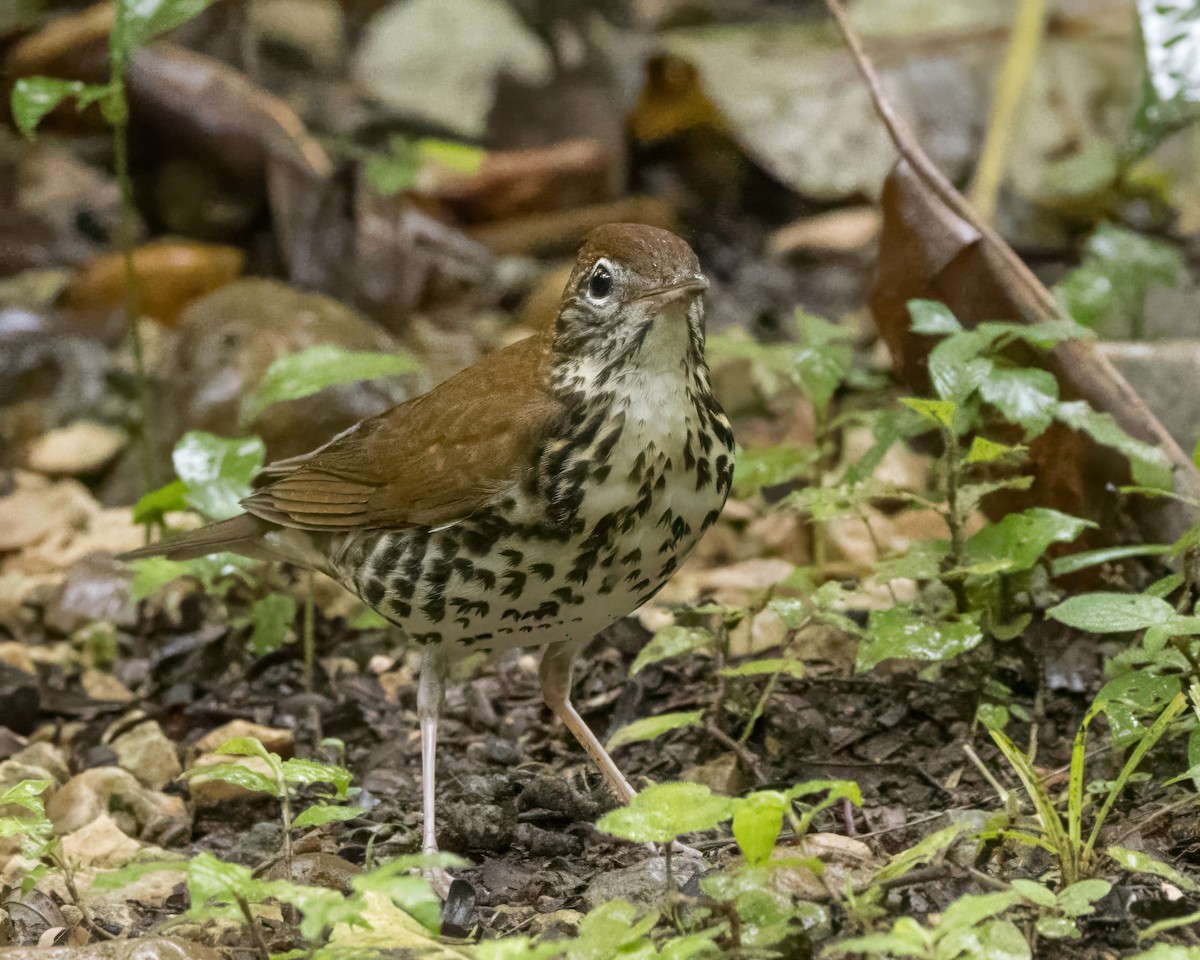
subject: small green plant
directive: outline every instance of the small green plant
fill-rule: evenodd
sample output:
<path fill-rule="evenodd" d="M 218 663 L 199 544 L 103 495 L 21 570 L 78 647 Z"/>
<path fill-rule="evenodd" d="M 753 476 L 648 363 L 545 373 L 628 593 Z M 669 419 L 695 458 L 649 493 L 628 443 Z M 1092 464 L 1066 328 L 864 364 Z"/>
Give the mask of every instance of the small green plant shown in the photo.
<path fill-rule="evenodd" d="M 128 160 L 128 133 L 129 111 L 125 76 L 138 50 L 160 35 L 201 14 L 213 0 L 116 0 L 114 21 L 109 36 L 109 81 L 98 85 L 41 76 L 19 78 L 14 85 L 11 98 L 12 114 L 20 131 L 31 139 L 43 118 L 66 100 L 74 100 L 80 110 L 96 104 L 112 131 L 113 154 L 121 197 L 119 234 L 125 269 L 125 314 L 133 351 L 140 420 L 137 432 L 145 490 L 154 486 L 155 470 L 149 442 L 152 419 L 141 326 L 138 285 L 133 258 L 136 231 L 133 186 Z"/>
<path fill-rule="evenodd" d="M 237 762 L 219 763 L 187 770 L 182 776 L 187 779 L 221 780 L 254 791 L 268 794 L 280 801 L 283 832 L 283 856 L 287 875 L 292 876 L 292 829 L 353 819 L 363 813 L 361 808 L 326 801 L 342 801 L 348 799 L 352 774 L 344 767 L 313 760 L 294 758 L 284 760 L 277 754 L 266 750 L 261 742 L 253 738 L 234 738 L 223 744 L 217 752 L 222 755 L 259 758 L 268 768 L 265 774 Z M 293 805 L 296 789 L 319 784 L 331 785 L 335 792 L 293 818 Z"/>
<path fill-rule="evenodd" d="M 30 872 L 25 878 L 24 886 L 29 889 L 46 870 L 52 867 L 67 871 L 67 866 L 61 856 L 61 846 L 53 833 L 53 827 L 46 815 L 42 794 L 50 787 L 50 780 L 23 780 L 0 794 L 0 809 L 12 806 L 19 808 L 20 812 L 0 817 L 0 838 L 18 836 L 22 855 L 30 860 L 39 861 L 39 869 Z"/>
<path fill-rule="evenodd" d="M 413 138 L 397 135 L 389 139 L 386 150 L 367 154 L 364 166 L 365 175 L 373 188 L 382 196 L 391 196 L 420 185 L 423 171 L 443 172 L 460 177 L 475 175 L 481 168 L 486 156 L 484 151 L 467 145 L 435 138 Z"/>
<path fill-rule="evenodd" d="M 995 838 L 1012 840 L 1046 850 L 1057 859 L 1062 884 L 1067 887 L 1091 876 L 1095 869 L 1096 844 L 1101 830 L 1114 804 L 1147 753 L 1163 736 L 1172 722 L 1186 706 L 1186 699 L 1181 692 L 1170 701 L 1134 746 L 1115 780 L 1103 787 L 1101 807 L 1093 814 L 1091 830 L 1084 839 L 1086 737 L 1090 724 L 1108 705 L 1108 701 L 1098 698 L 1088 710 L 1075 736 L 1071 756 L 1065 824 L 1055 801 L 1035 771 L 1028 757 L 1001 731 L 993 728 L 989 732 L 1019 779 L 1036 812 L 1037 826 L 1034 830 L 1012 829 L 1004 824 L 989 830 Z"/>

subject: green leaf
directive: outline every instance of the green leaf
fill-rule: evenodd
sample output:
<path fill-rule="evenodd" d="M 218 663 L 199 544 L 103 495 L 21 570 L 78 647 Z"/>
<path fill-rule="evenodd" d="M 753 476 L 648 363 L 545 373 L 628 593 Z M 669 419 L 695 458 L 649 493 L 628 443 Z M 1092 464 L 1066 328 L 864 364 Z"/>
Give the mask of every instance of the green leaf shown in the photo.
<path fill-rule="evenodd" d="M 746 497 L 764 488 L 779 485 L 807 476 L 816 460 L 817 450 L 813 445 L 778 444 L 763 448 L 738 449 L 734 486 L 738 497 Z"/>
<path fill-rule="evenodd" d="M 795 380 L 815 407 L 820 411 L 828 408 L 837 389 L 844 383 L 852 368 L 853 362 L 852 338 L 848 331 L 821 318 L 797 310 L 796 321 L 799 330 L 800 346 L 793 354 Z"/>
<path fill-rule="evenodd" d="M 11 97 L 12 114 L 19 130 L 27 137 L 32 138 L 41 120 L 67 98 L 79 95 L 84 89 L 83 82 L 40 76 L 19 78 L 14 85 Z"/>
<path fill-rule="evenodd" d="M 973 827 L 967 820 L 961 820 L 928 835 L 909 848 L 894 855 L 875 877 L 875 882 L 902 877 L 913 869 L 943 855 L 961 836 Z"/>
<path fill-rule="evenodd" d="M 422 161 L 460 175 L 471 176 L 479 173 L 487 156 L 486 152 L 480 148 L 457 142 L 434 138 L 424 138 L 418 141 L 418 152 Z"/>
<path fill-rule="evenodd" d="M 1109 846 L 1105 852 L 1123 869 L 1130 872 L 1154 875 L 1168 881 L 1183 890 L 1194 893 L 1200 893 L 1200 884 L 1170 865 L 1144 852 L 1132 850 L 1118 846 Z"/>
<path fill-rule="evenodd" d="M 1075 595 L 1046 612 L 1049 617 L 1074 628 L 1100 634 L 1130 632 L 1169 622 L 1176 616 L 1174 608 L 1164 600 L 1144 595 L 1107 592 Z"/>
<path fill-rule="evenodd" d="M 281 759 L 278 754 L 267 751 L 265 747 L 258 739 L 251 737 L 236 737 L 225 741 L 215 752 L 220 755 L 257 757 L 270 765 L 273 769 L 282 770 Z"/>
<path fill-rule="evenodd" d="M 1057 419 L 1075 429 L 1083 431 L 1099 443 L 1112 448 L 1125 455 L 1130 460 L 1134 481 L 1142 486 L 1169 491 L 1173 489 L 1172 473 L 1169 458 L 1158 448 L 1134 438 L 1124 431 L 1111 415 L 1095 412 L 1084 400 L 1068 403 L 1060 403 L 1056 415 Z"/>
<path fill-rule="evenodd" d="M 946 908 L 938 925 L 938 932 L 941 936 L 951 931 L 976 927 L 982 922 L 1006 911 L 1020 901 L 1020 894 L 1015 889 L 982 894 L 968 894 L 957 898 Z"/>
<path fill-rule="evenodd" d="M 759 866 L 768 862 L 782 828 L 783 818 L 792 801 L 784 794 L 777 791 L 760 791 L 734 801 L 732 824 L 733 835 L 749 866 Z"/>
<path fill-rule="evenodd" d="M 287 784 L 300 786 L 324 783 L 334 785 L 338 798 L 344 798 L 353 777 L 351 771 L 341 766 L 307 759 L 293 758 L 283 762 L 282 766 L 284 779 Z"/>
<path fill-rule="evenodd" d="M 1081 933 L 1075 920 L 1069 917 L 1058 915 L 1039 916 L 1036 925 L 1036 930 L 1041 936 L 1051 940 L 1058 939 L 1075 938 L 1080 937 Z"/>
<path fill-rule="evenodd" d="M 972 948 L 978 950 L 975 956 L 989 960 L 1031 960 L 1032 954 L 1031 949 L 1020 929 L 1012 921 L 997 919 L 985 924 L 966 940 Z"/>
<path fill-rule="evenodd" d="M 901 403 L 935 425 L 948 429 L 952 428 L 957 407 L 956 403 L 946 400 L 933 400 L 909 397 L 911 398 L 899 398 Z"/>
<path fill-rule="evenodd" d="M 255 391 L 242 408 L 242 423 L 251 424 L 262 411 L 274 404 L 308 396 L 335 385 L 408 373 L 420 369 L 415 360 L 405 352 L 388 353 L 365 351 L 351 351 L 328 344 L 321 344 L 299 352 L 280 356 L 272 362 L 260 380 Z"/>
<path fill-rule="evenodd" d="M 281 648 L 295 620 L 297 605 L 295 598 L 286 594 L 273 593 L 254 601 L 251 612 L 252 630 L 249 639 L 249 646 L 252 653 L 257 656 L 263 656 Z"/>
<path fill-rule="evenodd" d="M 48 780 L 22 780 L 0 794 L 0 807 L 12 804 L 21 806 L 39 815 L 44 814 L 44 802 L 41 796 L 52 783 Z"/>
<path fill-rule="evenodd" d="M 1134 671 L 1115 678 L 1103 686 L 1093 702 L 1092 710 L 1102 710 L 1108 718 L 1111 738 L 1116 746 L 1125 746 L 1141 739 L 1146 733 L 1140 722 L 1143 718 L 1158 711 L 1172 700 L 1179 688 L 1178 677 L 1157 675 L 1148 671 Z"/>
<path fill-rule="evenodd" d="M 980 436 L 974 437 L 966 458 L 966 463 L 971 464 L 991 463 L 1001 459 L 1025 453 L 1028 449 L 1022 445 L 1013 446 L 992 441 Z"/>
<path fill-rule="evenodd" d="M 1134 147 L 1138 156 L 1149 152 L 1168 136 L 1196 119 L 1200 114 L 1200 19 L 1194 0 L 1137 0 L 1146 67 L 1141 101 L 1134 126 Z"/>
<path fill-rule="evenodd" d="M 703 716 L 703 710 L 674 712 L 638 719 L 616 730 L 608 741 L 607 748 L 611 751 L 622 745 L 653 739 L 671 731 L 699 724 Z"/>
<path fill-rule="evenodd" d="M 605 960 L 628 957 L 632 960 L 643 957 L 645 953 L 635 953 L 633 948 L 648 934 L 658 921 L 659 915 L 656 911 L 640 917 L 641 910 L 624 900 L 618 899 L 603 903 L 585 915 L 580 922 L 578 934 L 567 953 L 569 960 Z"/>
<path fill-rule="evenodd" d="M 115 76 L 123 76 L 137 50 L 158 36 L 196 17 L 208 7 L 213 0 L 116 0 L 116 17 L 110 38 L 110 62 Z"/>
<path fill-rule="evenodd" d="M 1037 564 L 1051 544 L 1074 541 L 1087 529 L 1096 527 L 1095 523 L 1047 508 L 1032 508 L 1022 512 L 1009 514 L 997 523 L 986 526 L 966 541 L 967 555 L 972 565 L 1005 561 L 1004 571 L 1018 571 L 1030 569 Z"/>
<path fill-rule="evenodd" d="M 134 574 L 131 586 L 132 596 L 135 601 L 140 601 L 153 595 L 170 583 L 184 576 L 190 575 L 191 570 L 187 563 L 170 560 L 164 557 L 149 557 L 131 561 L 129 565 L 133 569 Z"/>
<path fill-rule="evenodd" d="M 652 785 L 636 795 L 627 806 L 615 809 L 600 819 L 596 827 L 602 832 L 625 839 L 641 842 L 671 842 L 684 834 L 711 829 L 732 816 L 734 802 L 729 798 L 713 794 L 709 788 L 700 784 L 681 782 Z"/>
<path fill-rule="evenodd" d="M 709 631 L 702 628 L 673 625 L 658 630 L 651 639 L 638 653 L 630 669 L 630 675 L 635 676 L 648 666 L 671 658 L 694 652 L 711 650 L 715 643 L 714 637 Z"/>
<path fill-rule="evenodd" d="M 1023 426 L 1027 439 L 1041 434 L 1051 423 L 1058 405 L 1059 393 L 1057 380 L 1049 371 L 1035 368 L 1012 368 L 996 367 L 979 388 L 980 397 L 999 412 L 1007 421 Z"/>
<path fill-rule="evenodd" d="M 1052 576 L 1062 576 L 1095 566 L 1130 558 L 1165 555 L 1172 552 L 1174 546 L 1167 544 L 1135 544 L 1121 546 L 1100 548 L 1073 554 L 1055 559 L 1051 565 Z"/>
<path fill-rule="evenodd" d="M 1079 322 L 1110 338 L 1139 338 L 1141 330 L 1143 305 L 1147 294 L 1154 285 L 1176 287 L 1188 276 L 1185 258 L 1173 245 L 1104 223 L 1094 232 L 1085 245 L 1082 265 L 1067 275 L 1056 288 L 1056 293 L 1065 310 Z"/>
<path fill-rule="evenodd" d="M 720 675 L 728 677 L 746 677 L 779 674 L 786 674 L 801 679 L 805 674 L 804 664 L 795 658 L 785 657 L 778 658 L 765 658 L 746 662 L 733 667 L 728 667 L 721 670 Z"/>
<path fill-rule="evenodd" d="M 962 325 L 946 305 L 936 301 L 916 299 L 908 301 L 907 307 L 911 320 L 911 328 L 913 332 L 926 335 L 939 336 L 955 334 L 963 331 Z"/>
<path fill-rule="evenodd" d="M 976 331 L 966 331 L 947 338 L 935 346 L 930 352 L 927 364 L 932 385 L 937 396 L 943 400 L 963 406 L 992 374 L 996 364 L 990 359 L 979 355 L 988 345 L 987 340 Z"/>
<path fill-rule="evenodd" d="M 309 807 L 293 819 L 293 827 L 318 826 L 333 822 L 340 822 L 354 819 L 365 812 L 362 808 L 318 803 Z"/>
<path fill-rule="evenodd" d="M 1059 893 L 1057 898 L 1059 910 L 1071 917 L 1088 915 L 1094 912 L 1094 902 L 1108 895 L 1112 888 L 1112 883 L 1102 879 L 1085 879 L 1071 884 Z"/>
<path fill-rule="evenodd" d="M 1014 879 L 1011 883 L 1012 888 L 1026 900 L 1040 907 L 1047 908 L 1052 908 L 1056 906 L 1057 898 L 1053 891 L 1042 884 L 1028 879 Z"/>
<path fill-rule="evenodd" d="M 278 798 L 282 795 L 282 791 L 275 781 L 265 775 L 238 763 L 218 763 L 193 768 L 183 772 L 181 776 L 185 779 L 218 780 L 233 784 L 249 791 L 265 793 Z"/>
<path fill-rule="evenodd" d="M 138 524 L 161 523 L 167 513 L 188 510 L 187 493 L 187 485 L 181 480 L 177 479 L 167 484 L 146 493 L 138 500 L 133 509 L 133 521 Z"/>
<path fill-rule="evenodd" d="M 265 452 L 264 442 L 259 437 L 224 438 L 200 431 L 190 431 L 179 440 L 174 449 L 173 462 L 177 475 L 187 485 L 189 505 L 211 519 L 225 519 L 241 513 L 240 501 L 251 493 L 251 480 L 263 463 Z"/>
<path fill-rule="evenodd" d="M 970 650 L 982 642 L 984 635 L 977 622 L 968 617 L 955 621 L 937 622 L 905 605 L 899 605 L 890 609 L 871 611 L 864 639 L 860 641 L 856 661 L 856 672 L 863 672 L 888 659 L 908 659 L 930 662 L 942 661 Z"/>

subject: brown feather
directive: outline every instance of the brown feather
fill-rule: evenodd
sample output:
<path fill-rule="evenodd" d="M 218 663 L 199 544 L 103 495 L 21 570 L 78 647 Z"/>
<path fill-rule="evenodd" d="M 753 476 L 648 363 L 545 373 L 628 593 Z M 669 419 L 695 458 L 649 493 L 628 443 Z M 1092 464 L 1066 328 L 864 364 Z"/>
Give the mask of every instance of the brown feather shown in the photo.
<path fill-rule="evenodd" d="M 481 361 L 427 393 L 360 424 L 308 455 L 272 465 L 267 472 L 280 478 L 242 501 L 249 514 L 286 526 L 325 531 L 442 524 L 466 517 L 533 466 L 533 452 L 556 410 L 547 390 L 552 331 L 545 330 Z"/>
<path fill-rule="evenodd" d="M 125 561 L 157 556 L 161 556 L 174 560 L 187 560 L 222 551 L 245 552 L 270 527 L 259 518 L 247 514 L 243 514 L 122 554 L 116 558 Z M 258 552 L 248 552 L 247 555 L 256 556 Z"/>

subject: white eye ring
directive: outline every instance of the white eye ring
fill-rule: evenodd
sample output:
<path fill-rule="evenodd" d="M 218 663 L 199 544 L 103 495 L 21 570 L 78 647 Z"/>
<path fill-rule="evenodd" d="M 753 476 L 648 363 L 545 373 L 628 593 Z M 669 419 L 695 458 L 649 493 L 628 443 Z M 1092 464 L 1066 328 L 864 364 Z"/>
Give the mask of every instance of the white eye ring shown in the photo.
<path fill-rule="evenodd" d="M 599 260 L 593 269 L 586 283 L 586 297 L 594 303 L 603 303 L 611 296 L 614 285 L 613 273 L 607 261 Z"/>

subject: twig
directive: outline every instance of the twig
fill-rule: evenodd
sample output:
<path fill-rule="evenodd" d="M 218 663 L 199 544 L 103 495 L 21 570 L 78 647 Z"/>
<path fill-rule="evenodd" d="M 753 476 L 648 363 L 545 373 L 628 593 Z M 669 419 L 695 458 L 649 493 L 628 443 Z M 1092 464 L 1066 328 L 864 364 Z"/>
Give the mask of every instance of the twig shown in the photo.
<path fill-rule="evenodd" d="M 824 0 L 847 42 L 854 61 L 866 84 L 874 106 L 898 152 L 924 184 L 953 213 L 977 232 L 1006 280 L 1006 288 L 1022 316 L 1030 323 L 1069 319 L 1050 292 L 992 227 L 982 220 L 968 202 L 925 153 L 885 95 L 878 76 L 839 0 Z M 1102 356 L 1088 340 L 1070 339 L 1059 343 L 1050 354 L 1084 399 L 1112 415 L 1127 432 L 1159 447 L 1171 461 L 1181 492 L 1194 496 L 1200 495 L 1200 473 L 1184 451 L 1106 357 Z"/>
<path fill-rule="evenodd" d="M 963 749 L 968 758 L 984 778 L 996 792 L 1003 805 L 1007 805 L 1011 792 L 999 782 L 978 756 L 969 744 L 964 744 Z"/>
<path fill-rule="evenodd" d="M 1015 130 L 1018 111 L 1037 60 L 1045 29 L 1047 0 L 1020 0 L 1011 40 L 997 85 L 987 132 L 969 192 L 969 199 L 983 221 L 991 223 L 994 218 L 998 195 L 1007 167 Z"/>

